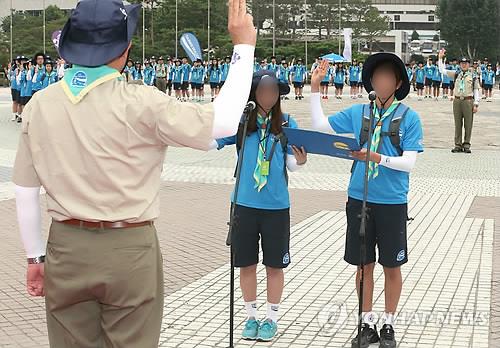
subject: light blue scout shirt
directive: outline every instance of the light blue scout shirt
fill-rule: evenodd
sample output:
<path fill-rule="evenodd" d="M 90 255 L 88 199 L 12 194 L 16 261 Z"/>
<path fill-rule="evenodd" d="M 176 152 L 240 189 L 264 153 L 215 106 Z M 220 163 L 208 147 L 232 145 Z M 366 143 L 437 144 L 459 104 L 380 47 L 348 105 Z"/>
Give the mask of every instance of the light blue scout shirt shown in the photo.
<path fill-rule="evenodd" d="M 443 84 L 450 84 L 452 82 L 452 78 L 449 77 L 448 74 L 444 74 L 443 76 L 442 74 L 442 80 Z M 448 65 L 446 66 L 446 70 L 452 70 L 454 66 Z"/>
<path fill-rule="evenodd" d="M 219 83 L 220 81 L 221 71 L 220 73 L 220 68 L 210 66 L 208 70 L 209 78 L 209 82 L 212 83 Z"/>
<path fill-rule="evenodd" d="M 267 67 L 267 70 L 269 70 L 275 73 L 277 73 L 278 69 L 279 69 L 279 65 L 277 64 L 269 63 Z"/>
<path fill-rule="evenodd" d="M 425 79 L 425 71 L 424 67 L 420 68 L 421 67 L 417 67 L 415 71 L 416 79 L 416 83 L 419 83 L 423 84 Z"/>
<path fill-rule="evenodd" d="M 413 69 L 410 67 L 408 67 L 406 68 L 407 74 L 409 81 L 412 81 L 413 77 Z"/>
<path fill-rule="evenodd" d="M 304 65 L 296 65 L 291 68 L 291 72 L 293 73 L 293 82 L 300 82 L 300 83 L 304 82 L 305 79 L 306 69 Z"/>
<path fill-rule="evenodd" d="M 337 84 L 344 84 L 345 76 L 345 72 L 344 68 L 338 68 L 335 70 L 334 79 L 334 83 Z"/>
<path fill-rule="evenodd" d="M 139 70 L 134 67 L 132 71 L 131 69 L 131 75 L 133 80 L 142 80 L 143 78 L 143 72 Z"/>
<path fill-rule="evenodd" d="M 426 65 L 424 68 L 425 73 L 425 77 L 431 81 L 434 75 L 434 71 L 436 70 L 436 66 L 434 65 Z"/>
<path fill-rule="evenodd" d="M 359 82 L 359 66 L 355 66 L 353 65 L 349 67 L 349 81 L 352 82 Z"/>
<path fill-rule="evenodd" d="M 154 82 L 155 76 L 155 69 L 151 66 L 147 67 L 146 67 L 143 72 L 144 76 L 144 83 L 147 85 L 152 86 Z"/>
<path fill-rule="evenodd" d="M 183 67 L 181 66 L 175 66 L 172 68 L 173 78 L 174 79 L 172 79 L 174 83 L 182 83 L 183 79 Z"/>
<path fill-rule="evenodd" d="M 220 68 L 221 80 L 223 82 L 225 82 L 227 78 L 230 66 L 230 65 L 231 64 L 223 63 Z"/>
<path fill-rule="evenodd" d="M 21 74 L 20 79 L 20 83 L 21 87 L 20 94 L 21 97 L 25 97 L 32 96 L 32 83 L 31 78 L 28 78 L 28 70 L 24 70 L 19 74 Z"/>
<path fill-rule="evenodd" d="M 9 78 L 11 85 L 11 89 L 13 89 L 18 90 L 17 77 L 17 68 L 15 69 L 11 69 L 9 72 Z"/>
<path fill-rule="evenodd" d="M 46 70 L 44 66 L 40 67 L 39 66 L 39 70 L 35 75 L 35 67 L 31 67 L 32 85 L 32 90 L 34 91 L 38 91 L 43 88 L 42 87 L 43 78 L 45 75 L 45 70 Z"/>
<path fill-rule="evenodd" d="M 437 68 L 435 68 L 433 73 L 432 80 L 435 81 L 440 81 L 438 82 L 442 81 L 442 75 L 439 69 Z"/>
<path fill-rule="evenodd" d="M 280 65 L 278 69 L 278 73 L 279 81 L 282 83 L 289 84 L 289 78 L 290 68 L 288 67 L 285 68 L 283 65 Z"/>
<path fill-rule="evenodd" d="M 193 67 L 191 71 L 191 82 L 193 83 L 202 84 L 203 82 L 205 71 L 204 67 L 203 66 L 199 66 L 197 67 Z"/>
<path fill-rule="evenodd" d="M 491 85 L 495 84 L 494 83 L 495 77 L 495 72 L 492 70 L 487 70 L 485 73 L 483 81 L 484 81 L 484 84 Z"/>
<path fill-rule="evenodd" d="M 253 176 L 257 161 L 260 137 L 258 130 L 248 136 L 246 140 L 241 172 L 240 185 L 238 193 L 238 205 L 258 209 L 264 209 L 273 210 L 286 209 L 290 207 L 289 193 L 285 175 L 285 165 L 283 149 L 279 141 L 276 143 L 275 150 L 270 166 L 270 170 L 267 183 L 259 193 L 255 187 L 255 180 Z M 218 147 L 219 150 L 228 145 L 234 145 L 236 142 L 236 135 L 227 138 L 217 139 Z M 273 134 L 270 134 L 269 138 L 263 141 L 266 145 L 266 153 L 270 154 L 273 142 L 277 140 Z M 288 120 L 290 129 L 299 127 L 294 119 L 285 114 L 283 116 L 284 121 Z M 288 154 L 293 154 L 290 145 L 288 148 Z M 234 191 L 230 199 L 234 204 Z"/>
<path fill-rule="evenodd" d="M 56 72 L 55 71 L 51 71 L 51 73 L 45 73 L 44 77 L 43 75 L 42 85 L 42 89 L 46 88 L 50 85 L 55 83 L 58 81 L 58 77 Z"/>
<path fill-rule="evenodd" d="M 185 82 L 189 81 L 190 77 L 191 69 L 192 69 L 190 64 L 187 63 L 182 65 L 182 72 L 183 74 L 182 81 Z"/>
<path fill-rule="evenodd" d="M 334 73 L 334 69 L 332 67 L 328 67 L 326 73 L 325 77 L 323 78 L 322 82 L 330 82 L 332 74 Z"/>
<path fill-rule="evenodd" d="M 395 170 L 379 165 L 379 176 L 369 179 L 368 202 L 379 204 L 402 204 L 407 203 L 407 197 L 409 189 L 409 173 Z M 359 144 L 359 136 L 362 125 L 363 111 L 363 104 L 356 104 L 347 109 L 328 117 L 329 122 L 333 130 L 339 134 L 354 134 Z M 400 126 L 401 148 L 404 151 L 414 151 L 423 152 L 423 133 L 420 119 L 417 113 L 410 108 Z M 363 161 L 357 161 L 349 183 L 348 193 L 349 197 L 359 200 L 363 200 L 365 164 Z M 381 146 L 378 152 L 387 156 L 396 157 L 400 155 L 392 144 L 389 137 L 385 136 L 381 140 Z M 384 120 L 382 127 L 382 132 L 388 132 L 391 115 Z M 364 149 L 368 145 L 364 143 Z"/>

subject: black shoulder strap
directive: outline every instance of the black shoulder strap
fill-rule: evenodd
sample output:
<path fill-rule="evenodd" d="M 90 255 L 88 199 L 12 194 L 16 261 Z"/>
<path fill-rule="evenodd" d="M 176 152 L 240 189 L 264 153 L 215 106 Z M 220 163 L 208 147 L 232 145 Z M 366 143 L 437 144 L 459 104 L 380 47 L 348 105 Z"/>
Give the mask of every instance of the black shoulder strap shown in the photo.
<path fill-rule="evenodd" d="M 399 104 L 395 111 L 392 114 L 388 132 L 382 132 L 380 136 L 386 136 L 390 137 L 391 143 L 396 149 L 400 157 L 403 153 L 403 151 L 400 144 L 401 143 L 400 134 L 400 127 L 401 123 L 409 110 L 409 107 L 403 104 Z"/>
<path fill-rule="evenodd" d="M 364 145 L 368 140 L 369 129 L 370 117 L 370 108 L 369 104 L 364 104 L 363 107 L 362 123 L 359 136 L 359 141 L 360 147 L 363 147 Z"/>

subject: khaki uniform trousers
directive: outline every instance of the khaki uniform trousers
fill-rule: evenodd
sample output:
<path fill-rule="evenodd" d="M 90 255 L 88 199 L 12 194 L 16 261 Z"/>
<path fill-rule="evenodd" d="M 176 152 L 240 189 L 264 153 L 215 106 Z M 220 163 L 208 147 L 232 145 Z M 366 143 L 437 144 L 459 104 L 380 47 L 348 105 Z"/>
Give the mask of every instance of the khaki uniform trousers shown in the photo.
<path fill-rule="evenodd" d="M 50 345 L 53 348 L 108 348 L 115 347 L 158 348 L 164 303 L 162 258 L 154 225 L 117 229 L 84 228 L 53 222 L 50 228 L 45 265 L 45 294 L 47 322 Z"/>
<path fill-rule="evenodd" d="M 471 139 L 473 123 L 473 99 L 463 100 L 458 99 L 460 98 L 455 98 L 453 102 L 453 108 L 455 127 L 455 138 L 454 142 L 456 147 L 468 149 L 471 145 Z M 464 127 L 465 129 L 465 134 L 463 139 L 462 137 L 462 132 Z"/>

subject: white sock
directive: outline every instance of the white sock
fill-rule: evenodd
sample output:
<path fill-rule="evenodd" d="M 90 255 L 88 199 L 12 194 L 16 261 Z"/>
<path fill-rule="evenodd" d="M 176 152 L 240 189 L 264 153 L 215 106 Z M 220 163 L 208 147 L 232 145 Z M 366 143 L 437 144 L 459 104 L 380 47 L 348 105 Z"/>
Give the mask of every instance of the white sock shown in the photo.
<path fill-rule="evenodd" d="M 267 302 L 267 315 L 266 319 L 270 319 L 274 322 L 277 323 L 278 319 L 279 304 L 274 304 Z"/>
<path fill-rule="evenodd" d="M 245 302 L 245 307 L 247 312 L 248 318 L 252 318 L 257 319 L 257 303 L 256 301 L 252 301 L 250 302 Z"/>
<path fill-rule="evenodd" d="M 375 325 L 377 321 L 377 314 L 372 311 L 368 312 L 362 312 L 363 323 L 369 324 L 370 328 L 374 329 Z"/>
<path fill-rule="evenodd" d="M 387 324 L 392 326 L 394 325 L 395 317 L 394 313 L 389 313 L 385 312 L 384 315 L 384 324 Z"/>

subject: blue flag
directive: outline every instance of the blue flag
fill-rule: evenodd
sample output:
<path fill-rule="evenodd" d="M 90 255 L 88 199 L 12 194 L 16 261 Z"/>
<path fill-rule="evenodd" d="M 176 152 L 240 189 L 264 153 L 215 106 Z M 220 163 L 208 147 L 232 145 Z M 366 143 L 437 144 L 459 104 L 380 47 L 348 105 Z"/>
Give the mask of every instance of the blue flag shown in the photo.
<path fill-rule="evenodd" d="M 192 33 L 186 33 L 181 36 L 180 40 L 181 46 L 182 46 L 189 57 L 191 61 L 195 62 L 194 61 L 202 58 L 202 55 L 200 45 L 198 40 L 194 34 Z"/>

